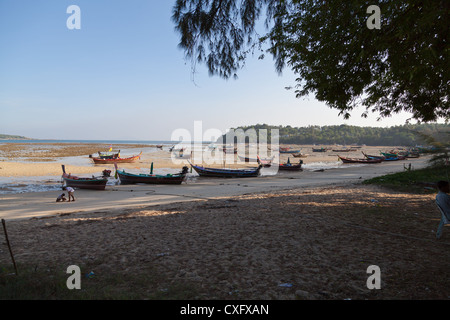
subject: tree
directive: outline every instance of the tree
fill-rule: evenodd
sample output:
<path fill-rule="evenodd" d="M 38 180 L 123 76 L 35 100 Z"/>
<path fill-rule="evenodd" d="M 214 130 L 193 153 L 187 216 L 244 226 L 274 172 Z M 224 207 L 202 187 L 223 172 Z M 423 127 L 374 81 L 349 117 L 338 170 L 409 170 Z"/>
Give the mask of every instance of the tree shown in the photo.
<path fill-rule="evenodd" d="M 317 99 L 336 109 L 345 119 L 350 116 L 349 111 L 360 105 L 365 106 L 366 110 L 361 116 L 367 117 L 368 112 L 378 113 L 381 118 L 403 111 L 411 112 L 412 118 L 426 122 L 450 118 L 449 103 L 449 37 L 450 1 L 444 0 L 416 1 L 378 0 L 381 13 L 380 29 L 369 29 L 366 23 L 370 16 L 366 11 L 373 1 L 355 0 L 248 0 L 244 1 L 230 0 L 177 0 L 174 6 L 172 18 L 181 37 L 179 45 L 194 64 L 198 62 L 205 63 L 211 75 L 218 75 L 224 78 L 236 77 L 237 71 L 244 66 L 247 56 L 259 50 L 262 57 L 266 51 L 273 55 L 278 73 L 288 66 L 298 77 L 295 91 L 298 98 L 314 93 Z M 259 35 L 256 29 L 257 22 L 265 15 L 265 34 Z"/>

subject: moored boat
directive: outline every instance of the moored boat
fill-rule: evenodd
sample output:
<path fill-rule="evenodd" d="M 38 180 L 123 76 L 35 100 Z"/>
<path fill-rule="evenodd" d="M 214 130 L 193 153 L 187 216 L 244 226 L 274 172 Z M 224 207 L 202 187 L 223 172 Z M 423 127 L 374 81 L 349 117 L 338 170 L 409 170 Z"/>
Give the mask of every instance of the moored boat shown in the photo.
<path fill-rule="evenodd" d="M 299 158 L 306 158 L 308 155 L 309 154 L 295 153 L 291 155 L 294 157 Z"/>
<path fill-rule="evenodd" d="M 349 152 L 358 151 L 355 149 L 350 148 L 351 149 L 332 149 L 333 152 Z"/>
<path fill-rule="evenodd" d="M 300 150 L 282 150 L 280 149 L 279 153 L 298 153 L 302 150 L 298 149 Z"/>
<path fill-rule="evenodd" d="M 366 153 L 362 152 L 364 156 L 368 159 L 374 159 L 385 160 L 385 157 L 383 156 L 379 156 L 364 154 Z"/>
<path fill-rule="evenodd" d="M 354 158 L 342 157 L 338 155 L 338 158 L 344 163 L 364 163 L 368 164 L 373 163 L 380 163 L 384 160 L 380 159 L 376 159 L 360 158 Z"/>
<path fill-rule="evenodd" d="M 299 163 L 294 164 L 290 163 L 289 159 L 288 158 L 288 162 L 283 164 L 279 164 L 278 170 L 293 171 L 303 171 L 302 166 L 303 162 L 301 159 Z"/>
<path fill-rule="evenodd" d="M 74 188 L 85 189 L 104 190 L 106 186 L 108 179 L 105 177 L 93 177 L 91 178 L 74 176 L 66 173 L 65 169 L 65 165 L 62 165 L 62 172 L 63 170 L 62 178 L 66 186 L 69 186 Z"/>
<path fill-rule="evenodd" d="M 92 160 L 93 160 L 95 164 L 105 164 L 124 163 L 132 163 L 140 159 L 142 152 L 138 155 L 133 156 L 126 158 L 105 158 L 107 159 L 97 157 L 93 157 Z"/>
<path fill-rule="evenodd" d="M 188 172 L 188 167 L 184 166 L 181 172 L 174 174 L 169 174 L 163 175 L 157 174 L 153 174 L 152 169 L 150 174 L 136 174 L 127 172 L 123 169 L 119 170 L 116 163 L 115 164 L 116 172 L 121 184 L 133 184 L 137 183 L 152 184 L 180 184 L 184 181 L 186 176 Z"/>
<path fill-rule="evenodd" d="M 275 157 L 274 155 L 272 158 L 260 158 L 258 155 L 257 158 L 244 157 L 240 155 L 238 155 L 239 160 L 248 163 L 257 163 L 262 165 L 265 167 L 270 167 L 272 162 Z"/>
<path fill-rule="evenodd" d="M 384 159 L 388 161 L 391 160 L 405 160 L 406 158 L 406 156 L 405 155 L 401 155 L 396 153 L 382 153 L 384 152 L 380 153 L 386 158 Z"/>
<path fill-rule="evenodd" d="M 237 169 L 217 168 L 209 168 L 190 164 L 193 169 L 202 177 L 209 177 L 232 178 L 256 177 L 259 176 L 262 165 L 260 165 L 256 168 Z"/>

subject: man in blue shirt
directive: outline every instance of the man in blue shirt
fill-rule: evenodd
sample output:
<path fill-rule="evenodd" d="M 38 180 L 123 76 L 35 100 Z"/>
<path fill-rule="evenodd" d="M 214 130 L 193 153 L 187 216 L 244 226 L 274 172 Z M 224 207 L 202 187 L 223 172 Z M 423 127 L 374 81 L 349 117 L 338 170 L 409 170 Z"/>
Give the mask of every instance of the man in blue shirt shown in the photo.
<path fill-rule="evenodd" d="M 441 218 L 436 235 L 438 239 L 441 237 L 444 225 L 450 223 L 450 197 L 448 193 L 450 192 L 450 187 L 449 182 L 445 181 L 440 181 L 436 184 L 439 190 L 438 194 L 436 196 L 436 202 L 438 206 L 442 212 L 443 216 Z"/>

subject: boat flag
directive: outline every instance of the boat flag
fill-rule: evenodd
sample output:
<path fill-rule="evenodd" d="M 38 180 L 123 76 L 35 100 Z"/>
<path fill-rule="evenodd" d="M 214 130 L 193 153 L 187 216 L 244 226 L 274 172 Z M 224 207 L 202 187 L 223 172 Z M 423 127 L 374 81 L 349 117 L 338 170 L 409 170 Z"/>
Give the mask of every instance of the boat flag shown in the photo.
<path fill-rule="evenodd" d="M 110 145 L 109 148 L 109 152 L 113 151 L 112 150 L 112 145 Z"/>
<path fill-rule="evenodd" d="M 151 164 L 150 174 L 153 174 L 153 161 Z"/>

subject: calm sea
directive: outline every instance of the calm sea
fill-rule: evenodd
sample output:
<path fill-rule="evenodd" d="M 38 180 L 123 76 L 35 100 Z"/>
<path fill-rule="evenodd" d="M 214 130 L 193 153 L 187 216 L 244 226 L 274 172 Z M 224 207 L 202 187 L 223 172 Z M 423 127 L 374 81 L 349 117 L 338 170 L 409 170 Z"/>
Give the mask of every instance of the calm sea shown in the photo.
<path fill-rule="evenodd" d="M 0 143 L 87 143 L 110 144 L 147 144 L 151 145 L 154 144 L 168 144 L 172 145 L 180 142 L 171 141 L 149 140 L 0 140 Z"/>

